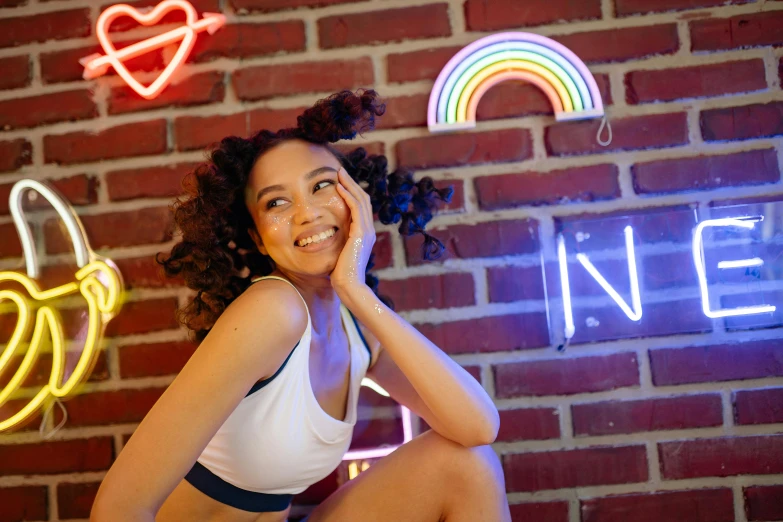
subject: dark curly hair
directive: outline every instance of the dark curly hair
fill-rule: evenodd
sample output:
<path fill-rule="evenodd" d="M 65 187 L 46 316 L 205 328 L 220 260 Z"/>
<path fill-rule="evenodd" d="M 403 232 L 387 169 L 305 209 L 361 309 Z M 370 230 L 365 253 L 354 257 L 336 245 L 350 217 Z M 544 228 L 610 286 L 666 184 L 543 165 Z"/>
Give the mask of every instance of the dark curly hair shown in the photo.
<path fill-rule="evenodd" d="M 244 191 L 254 164 L 261 155 L 284 141 L 298 139 L 324 146 L 333 153 L 351 177 L 363 186 L 371 197 L 372 208 L 383 224 L 400 223 L 399 232 L 406 236 L 418 233 L 423 235 L 422 256 L 428 260 L 437 259 L 443 252 L 444 244 L 424 231 L 436 208 L 435 198 L 450 202 L 453 188 L 436 189 L 430 176 L 415 182 L 411 172 L 403 167 L 387 174 L 387 158 L 382 155 L 369 155 L 362 147 L 344 155 L 328 144 L 353 137 L 374 127 L 375 118 L 384 114 L 385 108 L 374 90 L 360 90 L 356 92 L 343 91 L 321 100 L 298 117 L 297 126 L 276 131 L 260 130 L 248 138 L 226 137 L 208 151 L 207 159 L 186 175 L 182 182 L 185 195 L 175 200 L 170 207 L 182 238 L 165 258 L 160 252 L 155 257 L 167 277 L 182 276 L 187 286 L 197 292 L 191 302 L 178 312 L 178 320 L 194 333 L 196 342 L 203 340 L 220 315 L 251 283 L 250 278 L 256 275 L 267 275 L 275 269 L 272 259 L 260 253 L 248 232 L 255 224 L 245 204 Z M 378 278 L 368 272 L 373 266 L 374 253 L 367 264 L 366 283 L 378 295 Z M 393 304 L 387 297 L 378 297 L 393 309 Z"/>

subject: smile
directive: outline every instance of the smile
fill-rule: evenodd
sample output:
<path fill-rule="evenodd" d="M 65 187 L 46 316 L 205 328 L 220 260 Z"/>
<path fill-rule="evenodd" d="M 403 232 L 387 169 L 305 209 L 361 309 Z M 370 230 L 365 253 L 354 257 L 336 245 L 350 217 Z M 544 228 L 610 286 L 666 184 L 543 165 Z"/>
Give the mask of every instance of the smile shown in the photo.
<path fill-rule="evenodd" d="M 329 246 L 335 242 L 337 228 L 333 228 L 333 229 L 300 241 L 296 243 L 297 248 L 301 249 L 308 252 L 321 250 Z"/>

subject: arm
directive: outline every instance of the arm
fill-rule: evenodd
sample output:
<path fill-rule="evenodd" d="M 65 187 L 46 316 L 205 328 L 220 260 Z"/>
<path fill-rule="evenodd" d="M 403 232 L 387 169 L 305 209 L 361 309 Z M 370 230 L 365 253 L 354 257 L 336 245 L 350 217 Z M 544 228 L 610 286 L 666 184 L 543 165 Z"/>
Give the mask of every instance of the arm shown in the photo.
<path fill-rule="evenodd" d="M 275 372 L 306 328 L 307 320 L 304 304 L 292 288 L 282 281 L 269 280 L 257 283 L 229 306 L 179 374 L 143 420 L 108 472 L 99 489 L 91 514 L 91 521 L 152 521 L 163 503 L 188 471 L 219 428 L 256 381 Z"/>
<path fill-rule="evenodd" d="M 495 440 L 499 426 L 499 417 L 496 407 L 480 384 L 465 370 L 402 318 L 382 303 L 369 287 L 357 285 L 341 291 L 339 295 L 341 300 L 373 336 L 383 348 L 368 375 L 390 393 L 393 398 L 424 419 L 436 432 L 466 447 L 490 444 Z"/>

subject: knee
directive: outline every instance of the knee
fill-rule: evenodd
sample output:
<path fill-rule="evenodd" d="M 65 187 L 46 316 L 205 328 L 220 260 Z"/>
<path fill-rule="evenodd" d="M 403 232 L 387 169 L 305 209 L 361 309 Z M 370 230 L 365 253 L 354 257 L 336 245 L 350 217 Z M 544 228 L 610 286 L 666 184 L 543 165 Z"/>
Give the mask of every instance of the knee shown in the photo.
<path fill-rule="evenodd" d="M 502 466 L 500 459 L 491 446 L 486 445 L 471 447 L 466 447 L 435 434 L 433 442 L 437 463 L 441 472 L 445 474 L 447 480 L 471 486 L 478 484 L 496 483 L 504 487 L 504 480 Z"/>

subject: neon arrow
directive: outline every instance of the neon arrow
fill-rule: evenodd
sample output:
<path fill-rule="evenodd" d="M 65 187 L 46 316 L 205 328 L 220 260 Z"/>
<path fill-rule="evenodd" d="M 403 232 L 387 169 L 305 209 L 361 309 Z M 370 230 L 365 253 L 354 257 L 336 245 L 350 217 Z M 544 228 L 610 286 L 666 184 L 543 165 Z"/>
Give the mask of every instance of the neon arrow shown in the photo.
<path fill-rule="evenodd" d="M 204 13 L 200 21 L 196 11 L 190 3 L 184 0 L 164 0 L 146 14 L 126 4 L 118 4 L 110 7 L 100 15 L 96 24 L 96 34 L 106 54 L 95 54 L 79 59 L 80 64 L 84 66 L 83 79 L 92 79 L 105 74 L 110 66 L 140 95 L 147 99 L 155 98 L 170 82 L 173 73 L 185 60 L 191 51 L 198 33 L 206 30 L 209 34 L 213 34 L 226 23 L 225 16 L 218 13 Z M 182 9 L 186 15 L 185 25 L 148 39 L 133 44 L 120 50 L 116 50 L 108 35 L 108 29 L 113 21 L 120 16 L 129 16 L 141 24 L 147 26 L 154 25 L 169 12 L 176 9 Z M 153 83 L 147 87 L 140 84 L 130 73 L 122 62 L 148 52 L 181 40 L 181 44 L 172 60 Z"/>

